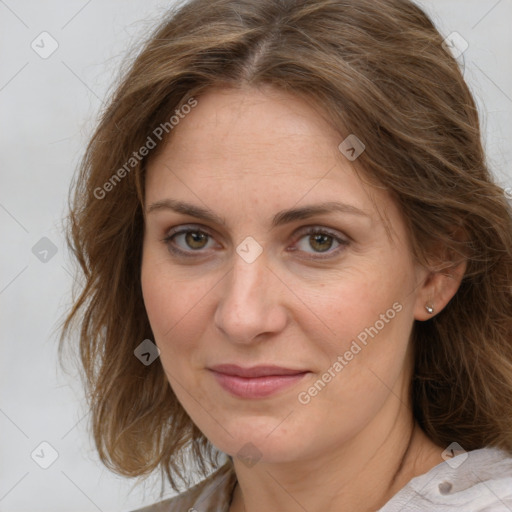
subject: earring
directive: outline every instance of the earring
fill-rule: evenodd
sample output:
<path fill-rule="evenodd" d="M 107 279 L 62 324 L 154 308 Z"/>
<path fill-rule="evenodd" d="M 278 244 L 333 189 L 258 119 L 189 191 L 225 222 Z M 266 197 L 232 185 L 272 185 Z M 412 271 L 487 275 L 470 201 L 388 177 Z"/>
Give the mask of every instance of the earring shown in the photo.
<path fill-rule="evenodd" d="M 426 310 L 429 314 L 433 314 L 434 312 L 434 307 L 432 303 L 430 302 L 429 302 L 425 304 L 425 308 Z"/>

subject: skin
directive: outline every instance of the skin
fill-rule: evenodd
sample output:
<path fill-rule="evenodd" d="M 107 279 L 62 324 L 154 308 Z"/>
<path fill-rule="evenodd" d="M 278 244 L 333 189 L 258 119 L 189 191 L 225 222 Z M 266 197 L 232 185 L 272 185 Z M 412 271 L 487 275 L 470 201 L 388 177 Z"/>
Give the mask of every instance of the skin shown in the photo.
<path fill-rule="evenodd" d="M 362 183 L 350 161 L 337 150 L 342 138 L 310 102 L 271 88 L 247 88 L 212 89 L 198 98 L 198 105 L 174 128 L 171 138 L 147 166 L 145 207 L 146 215 L 141 276 L 146 309 L 169 383 L 192 420 L 218 449 L 233 456 L 238 482 L 231 506 L 231 512 L 268 510 L 321 512 L 377 510 L 411 479 L 442 462 L 441 448 L 428 439 L 414 421 L 408 392 L 412 369 L 410 334 L 414 322 L 430 319 L 424 304 L 432 302 L 437 314 L 457 291 L 464 269 L 460 266 L 451 276 L 430 271 L 414 262 L 402 216 L 387 191 Z M 264 399 L 236 398 L 222 388 L 207 368 L 220 363 L 237 363 L 244 367 L 268 364 L 310 371 L 299 383 Z M 370 327 L 397 302 L 402 308 L 307 405 L 299 402 L 298 393 L 308 390 L 366 328 Z M 343 202 L 362 211 L 359 215 L 351 212 L 326 212 L 273 227 L 270 221 L 280 211 L 329 201 Z M 205 220 L 194 215 L 151 205 L 169 199 L 208 209 L 224 221 Z M 235 251 L 248 235 L 262 247 L 262 253 L 250 264 Z M 249 467 L 236 454 L 249 442 L 257 463 Z M 208 235 L 180 235 L 165 242 L 172 228 L 200 229 Z M 303 231 L 307 225 L 327 234 L 319 241 Z M 192 257 L 173 254 L 170 247 L 180 248 Z M 392 237 L 386 232 L 384 218 L 390 225 Z M 344 241 L 339 245 L 330 234 Z"/>

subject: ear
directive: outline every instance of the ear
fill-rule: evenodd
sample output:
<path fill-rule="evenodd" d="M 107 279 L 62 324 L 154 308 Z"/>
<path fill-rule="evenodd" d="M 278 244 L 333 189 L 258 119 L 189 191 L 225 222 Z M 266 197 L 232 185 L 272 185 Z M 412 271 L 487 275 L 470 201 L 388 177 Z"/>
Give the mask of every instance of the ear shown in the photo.
<path fill-rule="evenodd" d="M 425 321 L 430 319 L 443 310 L 456 293 L 459 287 L 467 267 L 467 263 L 466 259 L 460 260 L 456 263 L 446 265 L 442 268 L 433 270 L 428 270 L 425 275 L 416 295 L 416 300 L 414 312 L 414 319 L 421 321 Z M 434 308 L 432 313 L 427 312 L 427 306 Z"/>

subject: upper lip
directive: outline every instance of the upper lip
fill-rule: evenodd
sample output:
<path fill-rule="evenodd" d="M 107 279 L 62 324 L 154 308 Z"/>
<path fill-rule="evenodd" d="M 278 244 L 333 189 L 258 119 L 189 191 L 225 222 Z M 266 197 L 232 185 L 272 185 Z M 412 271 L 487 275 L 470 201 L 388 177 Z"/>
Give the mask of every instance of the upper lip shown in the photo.
<path fill-rule="evenodd" d="M 272 365 L 262 365 L 245 368 L 234 364 L 222 364 L 210 367 L 209 368 L 210 370 L 228 375 L 248 378 L 252 378 L 266 376 L 272 376 L 291 375 L 306 373 L 309 370 L 299 369 L 293 369 Z"/>

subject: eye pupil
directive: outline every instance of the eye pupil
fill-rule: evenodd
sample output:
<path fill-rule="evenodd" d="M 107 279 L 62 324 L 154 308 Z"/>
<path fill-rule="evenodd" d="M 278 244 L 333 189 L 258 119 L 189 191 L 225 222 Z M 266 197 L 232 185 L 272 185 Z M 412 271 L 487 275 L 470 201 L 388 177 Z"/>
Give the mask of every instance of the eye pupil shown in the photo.
<path fill-rule="evenodd" d="M 324 252 L 328 250 L 332 247 L 333 239 L 331 236 L 323 234 L 314 234 L 309 237 L 311 247 L 319 252 Z"/>
<path fill-rule="evenodd" d="M 188 232 L 185 236 L 186 242 L 189 247 L 193 249 L 201 249 L 206 245 L 207 241 L 207 236 L 209 236 L 204 233 L 196 232 Z"/>

